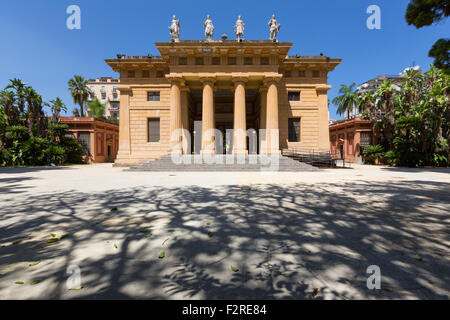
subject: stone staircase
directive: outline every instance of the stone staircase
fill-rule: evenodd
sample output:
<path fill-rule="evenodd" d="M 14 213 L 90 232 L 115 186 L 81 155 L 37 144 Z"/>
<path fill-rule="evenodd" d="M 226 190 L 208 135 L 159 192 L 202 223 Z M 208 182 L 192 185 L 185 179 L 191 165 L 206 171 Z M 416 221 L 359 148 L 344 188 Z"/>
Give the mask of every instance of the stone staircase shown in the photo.
<path fill-rule="evenodd" d="M 171 156 L 167 155 L 156 160 L 147 162 L 137 166 L 131 167 L 125 171 L 142 171 L 165 172 L 237 172 L 241 171 L 250 172 L 268 172 L 272 171 L 279 172 L 296 172 L 319 171 L 320 169 L 284 156 L 278 156 L 275 158 L 258 155 L 245 156 L 239 163 L 235 156 L 229 155 L 216 155 L 208 158 L 204 158 L 200 155 L 186 155 L 179 158 L 184 162 L 180 165 L 173 162 Z M 212 162 L 214 164 L 208 164 Z"/>

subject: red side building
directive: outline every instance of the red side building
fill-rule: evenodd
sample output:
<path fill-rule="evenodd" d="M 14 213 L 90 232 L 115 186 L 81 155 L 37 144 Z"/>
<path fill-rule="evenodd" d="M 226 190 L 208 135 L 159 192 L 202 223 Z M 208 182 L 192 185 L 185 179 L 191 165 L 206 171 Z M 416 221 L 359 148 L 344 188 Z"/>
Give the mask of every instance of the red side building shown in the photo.
<path fill-rule="evenodd" d="M 364 147 L 372 145 L 374 141 L 374 138 L 371 120 L 365 120 L 360 117 L 356 117 L 348 120 L 339 121 L 334 123 L 329 126 L 331 151 L 332 153 L 337 155 L 341 159 L 345 159 L 346 162 L 357 163 L 363 163 L 362 155 L 362 151 Z"/>
<path fill-rule="evenodd" d="M 61 117 L 61 123 L 69 125 L 69 130 L 84 148 L 86 161 L 92 163 L 113 162 L 116 158 L 118 150 L 119 129 L 119 125 L 105 120 L 91 117 Z"/>

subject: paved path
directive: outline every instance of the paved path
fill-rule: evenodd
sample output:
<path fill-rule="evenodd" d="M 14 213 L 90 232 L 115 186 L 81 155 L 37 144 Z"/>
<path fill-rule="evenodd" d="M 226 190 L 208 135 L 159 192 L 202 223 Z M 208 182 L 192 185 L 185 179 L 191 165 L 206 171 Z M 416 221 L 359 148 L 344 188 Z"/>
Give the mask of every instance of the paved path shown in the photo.
<path fill-rule="evenodd" d="M 310 299 L 314 288 L 319 289 L 317 299 L 381 299 L 400 298 L 423 299 L 450 299 L 450 293 L 450 213 L 450 170 L 420 170 L 357 166 L 352 169 L 330 169 L 313 172 L 265 174 L 257 173 L 177 173 L 127 172 L 106 164 L 60 168 L 40 168 L 0 169 L 0 299 L 71 299 L 102 298 L 125 299 L 133 298 L 164 299 Z M 81 268 L 83 290 L 67 290 L 67 268 L 73 264 Z M 368 290 L 366 268 L 377 264 L 381 270 L 381 290 Z M 58 237 L 67 234 L 66 238 L 54 243 L 46 243 L 53 233 Z M 33 280 L 40 280 L 38 284 L 31 286 Z M 164 259 L 157 258 L 164 251 Z M 231 266 L 240 270 L 233 273 Z"/>

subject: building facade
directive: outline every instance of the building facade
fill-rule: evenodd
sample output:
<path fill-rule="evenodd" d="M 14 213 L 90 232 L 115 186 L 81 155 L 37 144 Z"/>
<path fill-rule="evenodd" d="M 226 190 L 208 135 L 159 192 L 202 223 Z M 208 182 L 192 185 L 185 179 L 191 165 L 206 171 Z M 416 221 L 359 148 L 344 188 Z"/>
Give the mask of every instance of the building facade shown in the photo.
<path fill-rule="evenodd" d="M 282 149 L 297 148 L 329 151 L 328 108 L 328 74 L 342 61 L 324 56 L 287 56 L 293 43 L 259 40 L 243 40 L 239 42 L 222 39 L 205 41 L 187 40 L 155 44 L 161 56 L 132 56 L 118 55 L 116 59 L 104 60 L 112 69 L 120 74 L 120 126 L 119 149 L 116 165 L 132 165 L 155 159 L 173 152 L 188 154 L 194 153 L 209 154 L 223 153 L 242 154 L 256 153 L 279 154 Z M 184 129 L 183 134 L 171 134 L 178 129 Z M 254 137 L 258 142 L 255 148 Z"/>
<path fill-rule="evenodd" d="M 103 77 L 95 79 L 89 79 L 88 86 L 92 93 L 88 99 L 89 102 L 97 99 L 103 104 L 105 104 L 105 116 L 119 119 L 120 105 L 120 91 L 117 89 L 120 83 L 120 79 L 116 79 L 109 77 Z"/>
<path fill-rule="evenodd" d="M 91 163 L 111 162 L 115 160 L 117 155 L 119 143 L 119 125 L 100 119 L 89 117 L 61 117 L 61 123 L 69 125 L 69 130 L 75 138 L 79 141 L 83 148 L 85 161 Z"/>
<path fill-rule="evenodd" d="M 363 163 L 362 150 L 366 147 L 372 145 L 374 141 L 372 125 L 372 121 L 363 119 L 360 116 L 355 118 L 335 122 L 329 126 L 330 136 L 330 145 L 331 153 L 335 155 L 339 159 L 343 159 L 347 162 L 356 163 Z"/>

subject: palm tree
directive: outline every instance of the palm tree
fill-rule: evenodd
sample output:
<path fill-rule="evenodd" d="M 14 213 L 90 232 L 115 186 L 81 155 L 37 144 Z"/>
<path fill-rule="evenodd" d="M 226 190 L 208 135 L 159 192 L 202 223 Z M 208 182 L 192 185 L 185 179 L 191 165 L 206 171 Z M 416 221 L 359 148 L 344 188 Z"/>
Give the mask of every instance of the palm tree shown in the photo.
<path fill-rule="evenodd" d="M 5 89 L 7 90 L 12 89 L 16 91 L 17 101 L 18 105 L 21 115 L 23 115 L 25 107 L 25 95 L 26 83 L 24 83 L 19 79 L 15 78 L 15 79 L 9 81 L 11 82 Z"/>
<path fill-rule="evenodd" d="M 332 103 L 338 105 L 337 113 L 340 115 L 344 114 L 346 112 L 352 111 L 354 107 L 358 106 L 358 95 L 355 91 L 355 88 L 356 84 L 354 83 L 349 86 L 343 85 L 342 84 L 339 91 L 340 95 L 336 97 L 332 100 Z"/>
<path fill-rule="evenodd" d="M 105 104 L 103 104 L 97 99 L 93 100 L 95 101 L 89 102 L 87 104 L 87 109 L 89 109 L 88 113 L 90 114 L 88 115 L 96 118 L 105 119 Z"/>
<path fill-rule="evenodd" d="M 383 81 L 383 82 L 374 95 L 376 99 L 377 107 L 380 117 L 378 124 L 381 128 L 382 133 L 387 145 L 387 150 L 391 150 L 393 146 L 393 142 L 395 130 L 395 106 L 394 102 L 395 98 L 395 90 L 393 86 L 393 81 L 388 79 Z"/>
<path fill-rule="evenodd" d="M 19 121 L 19 116 L 20 118 L 19 112 L 15 105 L 15 96 L 14 92 L 6 90 L 0 92 L 0 105 L 3 109 L 6 117 L 6 122 L 7 126 L 18 125 Z"/>
<path fill-rule="evenodd" d="M 58 97 L 54 100 L 51 100 L 50 103 L 45 104 L 50 107 L 53 115 L 52 116 L 52 124 L 55 125 L 59 123 L 60 121 L 60 112 L 62 111 L 66 112 L 67 110 L 66 106 L 62 100 Z"/>
<path fill-rule="evenodd" d="M 26 87 L 24 90 L 24 96 L 28 106 L 27 111 L 28 111 L 27 120 L 28 133 L 30 137 L 34 137 L 34 126 L 39 116 L 39 111 L 37 106 L 40 102 L 39 100 L 39 96 L 35 90 L 30 87 Z"/>
<path fill-rule="evenodd" d="M 74 77 L 68 81 L 69 91 L 71 91 L 71 94 L 73 98 L 74 103 L 80 105 L 80 110 L 81 116 L 84 116 L 84 106 L 87 101 L 89 96 L 91 93 L 90 89 L 87 87 L 88 81 L 89 80 L 84 79 L 82 76 L 74 75 Z"/>
<path fill-rule="evenodd" d="M 72 111 L 73 116 L 76 117 L 80 117 L 80 112 L 78 108 L 74 108 Z"/>

